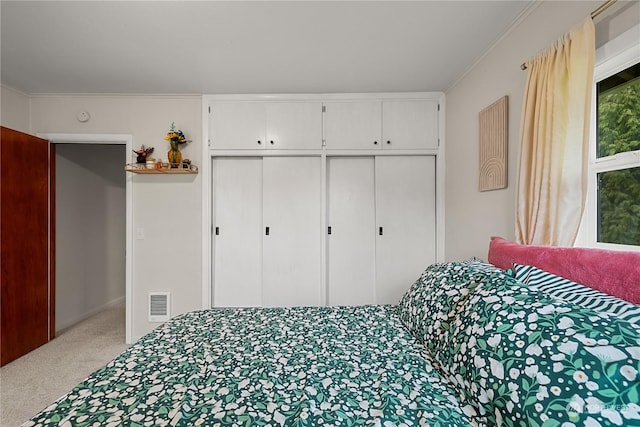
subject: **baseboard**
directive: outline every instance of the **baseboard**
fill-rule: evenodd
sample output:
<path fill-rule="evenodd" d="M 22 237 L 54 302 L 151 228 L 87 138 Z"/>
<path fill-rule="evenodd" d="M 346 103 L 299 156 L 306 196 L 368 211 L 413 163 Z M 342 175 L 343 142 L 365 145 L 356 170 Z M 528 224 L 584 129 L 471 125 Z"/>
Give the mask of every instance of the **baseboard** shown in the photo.
<path fill-rule="evenodd" d="M 100 306 L 94 308 L 82 314 L 71 319 L 66 319 L 58 325 L 56 325 L 56 334 L 57 334 L 70 327 L 82 321 L 87 319 L 100 312 L 112 307 L 125 303 L 125 296 L 121 296 Z"/>

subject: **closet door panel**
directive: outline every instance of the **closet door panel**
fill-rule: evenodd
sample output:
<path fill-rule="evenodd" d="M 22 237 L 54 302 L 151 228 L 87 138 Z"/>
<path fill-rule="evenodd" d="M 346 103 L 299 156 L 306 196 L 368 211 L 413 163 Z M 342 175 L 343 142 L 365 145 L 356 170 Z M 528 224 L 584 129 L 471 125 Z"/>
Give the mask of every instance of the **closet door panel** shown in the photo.
<path fill-rule="evenodd" d="M 267 148 L 278 149 L 322 149 L 322 103 L 318 102 L 274 102 L 266 104 L 267 132 Z"/>
<path fill-rule="evenodd" d="M 327 183 L 327 197 L 328 209 L 327 222 L 331 229 L 331 234 L 327 235 L 328 305 L 358 305 L 375 303 L 375 208 L 374 185 L 374 158 L 369 158 L 332 158 L 328 160 Z"/>
<path fill-rule="evenodd" d="M 382 130 L 383 134 L 383 149 L 429 149 L 438 147 L 438 100 L 410 100 L 406 101 L 384 101 L 382 114 L 383 120 Z"/>
<path fill-rule="evenodd" d="M 214 264 L 213 277 L 213 307 L 258 306 L 262 305 L 262 160 L 258 158 L 214 158 L 213 163 L 213 223 L 214 228 L 213 241 Z"/>
<path fill-rule="evenodd" d="M 210 105 L 209 124 L 209 137 L 212 143 L 212 148 L 217 149 L 259 149 L 266 146 L 265 137 L 265 107 L 263 103 L 257 102 L 237 102 L 233 103 L 213 103 Z"/>
<path fill-rule="evenodd" d="M 436 261 L 435 186 L 435 156 L 401 156 L 399 157 L 376 157 L 375 170 L 377 230 L 376 253 L 376 302 L 380 304 L 389 303 L 395 304 L 428 266 Z"/>
<path fill-rule="evenodd" d="M 321 269 L 321 242 L 320 217 L 321 162 L 319 157 L 268 157 L 263 159 L 263 258 L 263 306 L 294 306 L 317 305 L 322 304 L 320 287 Z"/>
<path fill-rule="evenodd" d="M 325 103 L 325 137 L 327 149 L 376 149 L 381 147 L 381 101 L 364 101 L 362 102 L 331 102 Z"/>

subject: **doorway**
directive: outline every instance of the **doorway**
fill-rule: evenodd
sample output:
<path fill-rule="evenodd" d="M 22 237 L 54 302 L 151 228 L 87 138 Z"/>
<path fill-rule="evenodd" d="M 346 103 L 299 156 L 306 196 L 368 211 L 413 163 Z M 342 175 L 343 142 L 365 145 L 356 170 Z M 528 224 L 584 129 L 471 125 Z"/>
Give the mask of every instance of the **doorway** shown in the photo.
<path fill-rule="evenodd" d="M 56 243 L 55 251 L 56 257 L 56 333 L 108 308 L 122 304 L 125 300 L 125 280 L 126 180 L 122 165 L 122 159 L 125 155 L 125 146 L 108 144 L 80 144 L 56 143 L 55 147 Z"/>
<path fill-rule="evenodd" d="M 126 343 L 131 344 L 132 316 L 131 308 L 132 246 L 131 234 L 132 226 L 132 177 L 128 174 L 123 178 L 125 163 L 129 160 L 132 147 L 132 135 L 94 134 L 37 134 L 55 144 L 56 160 L 56 178 L 62 181 L 56 184 L 62 191 L 57 195 L 56 236 L 56 274 L 58 279 L 56 293 L 56 330 L 62 329 L 124 299 L 125 305 L 125 327 Z M 112 230 L 125 230 L 122 236 L 113 236 Z M 120 287 L 124 279 L 124 294 Z M 84 265 L 74 267 L 75 261 Z M 90 194 L 95 190 L 102 194 Z M 124 181 L 124 195 L 121 187 Z"/>

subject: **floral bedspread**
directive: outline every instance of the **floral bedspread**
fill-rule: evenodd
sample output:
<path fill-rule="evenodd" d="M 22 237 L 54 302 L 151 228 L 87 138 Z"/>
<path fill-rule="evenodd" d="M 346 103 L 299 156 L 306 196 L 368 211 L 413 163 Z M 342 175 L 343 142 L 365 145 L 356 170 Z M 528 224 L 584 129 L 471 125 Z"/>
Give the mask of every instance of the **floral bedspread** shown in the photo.
<path fill-rule="evenodd" d="M 59 426 L 282 426 L 473 426 L 461 408 L 455 392 L 431 365 L 422 348 L 404 327 L 391 306 L 363 306 L 359 307 L 337 307 L 250 309 L 216 309 L 194 312 L 174 318 L 143 338 L 118 357 L 29 421 L 24 426 L 54 425 Z"/>
<path fill-rule="evenodd" d="M 483 425 L 511 427 L 571 427 L 640 426 L 640 331 L 638 325 L 618 318 L 608 312 L 589 309 L 530 288 L 501 272 L 492 272 L 457 263 L 433 264 L 404 296 L 398 307 L 402 321 L 424 345 L 434 363 L 459 393 L 466 413 Z"/>

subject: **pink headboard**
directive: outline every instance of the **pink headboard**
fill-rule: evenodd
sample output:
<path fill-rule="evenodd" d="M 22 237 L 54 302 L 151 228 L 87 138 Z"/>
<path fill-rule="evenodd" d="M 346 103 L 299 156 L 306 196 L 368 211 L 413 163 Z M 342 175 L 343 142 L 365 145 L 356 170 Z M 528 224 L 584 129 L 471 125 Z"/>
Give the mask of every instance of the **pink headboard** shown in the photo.
<path fill-rule="evenodd" d="M 492 237 L 489 248 L 488 261 L 493 264 L 503 269 L 508 269 L 515 263 L 534 266 L 559 276 L 636 304 L 640 304 L 640 252 L 625 252 L 597 249 L 523 245 L 508 241 L 499 237 Z"/>

